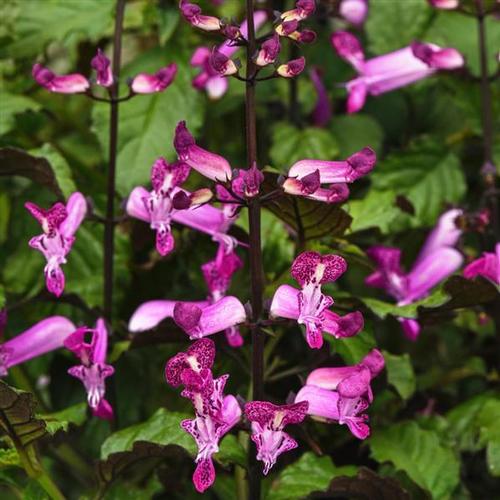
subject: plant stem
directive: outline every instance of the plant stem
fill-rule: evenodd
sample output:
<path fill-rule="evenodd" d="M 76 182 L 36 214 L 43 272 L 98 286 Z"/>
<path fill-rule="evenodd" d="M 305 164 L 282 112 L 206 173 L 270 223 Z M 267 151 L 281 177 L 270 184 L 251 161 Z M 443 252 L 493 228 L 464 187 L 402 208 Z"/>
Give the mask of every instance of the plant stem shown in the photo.
<path fill-rule="evenodd" d="M 253 325 L 251 330 L 252 344 L 252 394 L 253 400 L 263 400 L 263 381 L 264 363 L 263 359 L 264 347 L 264 337 L 257 323 L 261 317 L 263 306 L 263 273 L 261 239 L 261 209 L 259 196 L 256 196 L 249 201 L 248 207 L 249 227 L 249 251 L 251 286 L 252 321 Z M 253 19 L 254 11 L 253 0 L 246 0 L 246 14 L 248 26 L 248 33 L 246 79 L 246 131 L 247 165 L 250 169 L 257 160 L 256 110 L 255 105 L 255 78 L 256 68 L 252 59 L 256 50 L 255 28 Z M 256 459 L 256 450 L 253 441 L 249 447 L 249 491 L 251 500 L 259 500 L 261 496 L 261 471 Z"/>
<path fill-rule="evenodd" d="M 113 47 L 113 54 L 112 69 L 114 78 L 114 82 L 109 91 L 111 100 L 110 109 L 109 150 L 109 160 L 107 182 L 107 198 L 106 217 L 104 231 L 104 315 L 107 321 L 111 324 L 112 316 L 113 286 L 114 229 L 114 205 L 116 174 L 117 148 L 118 128 L 118 116 L 119 104 L 116 100 L 118 96 L 121 52 L 121 46 L 125 5 L 125 0 L 117 0 Z"/>

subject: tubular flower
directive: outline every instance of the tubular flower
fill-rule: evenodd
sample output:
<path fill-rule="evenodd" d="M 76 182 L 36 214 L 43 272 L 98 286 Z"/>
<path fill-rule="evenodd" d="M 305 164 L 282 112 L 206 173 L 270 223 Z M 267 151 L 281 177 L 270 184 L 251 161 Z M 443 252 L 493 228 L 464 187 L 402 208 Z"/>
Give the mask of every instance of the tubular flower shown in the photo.
<path fill-rule="evenodd" d="M 297 0 L 296 4 L 294 9 L 285 12 L 281 14 L 281 19 L 285 21 L 301 21 L 305 19 L 314 13 L 315 9 L 315 0 Z"/>
<path fill-rule="evenodd" d="M 65 284 L 64 274 L 60 266 L 66 263 L 66 256 L 70 251 L 75 240 L 75 233 L 86 215 L 87 205 L 84 197 L 80 192 L 75 192 L 69 197 L 66 205 L 58 202 L 49 209 L 45 210 L 30 202 L 25 203 L 25 207 L 37 220 L 41 224 L 44 234 L 30 238 L 29 245 L 33 248 L 39 250 L 44 256 L 47 262 L 44 270 L 47 288 L 50 292 L 59 297 L 63 292 Z"/>
<path fill-rule="evenodd" d="M 50 70 L 37 63 L 32 67 L 32 75 L 36 82 L 51 92 L 67 94 L 80 93 L 86 92 L 90 86 L 89 81 L 82 75 L 77 73 L 66 75 L 56 75 Z"/>
<path fill-rule="evenodd" d="M 462 214 L 462 210 L 454 209 L 446 212 L 439 218 L 438 223 L 428 237 L 409 273 L 403 271 L 400 264 L 401 250 L 397 248 L 378 246 L 370 248 L 367 253 L 377 266 L 377 271 L 366 278 L 365 283 L 369 286 L 381 288 L 398 301 L 398 305 L 407 305 L 424 297 L 437 284 L 451 275 L 461 266 L 463 259 L 461 254 L 453 247 L 459 239 L 462 231 L 455 226 L 455 219 Z M 416 340 L 420 332 L 420 324 L 415 320 L 411 319 L 399 318 L 405 335 L 411 340 Z"/>
<path fill-rule="evenodd" d="M 68 373 L 82 381 L 87 392 L 88 403 L 94 415 L 100 418 L 109 420 L 113 418 L 113 410 L 108 401 L 104 398 L 105 392 L 105 379 L 114 373 L 114 368 L 110 365 L 106 363 L 106 356 L 108 340 L 108 333 L 103 319 L 98 319 L 94 329 L 83 327 L 79 328 L 64 341 L 64 346 L 75 354 L 79 359 L 82 364 L 69 368 Z M 91 335 L 90 343 L 85 341 L 85 335 Z"/>
<path fill-rule="evenodd" d="M 228 86 L 228 80 L 213 69 L 210 63 L 211 52 L 209 48 L 205 47 L 199 47 L 194 52 L 191 59 L 190 64 L 201 69 L 200 73 L 192 80 L 193 87 L 199 90 L 206 90 L 210 99 L 217 99 L 221 97 L 226 93 Z M 240 37 L 246 38 L 248 33 L 246 20 L 239 28 L 236 28 L 236 33 L 230 37 L 231 39 L 226 41 L 217 48 L 217 52 L 229 58 L 233 56 L 239 49 L 239 46 L 232 41 Z M 254 26 L 257 31 L 267 19 L 267 15 L 265 11 L 256 11 L 254 14 Z M 226 31 L 230 28 L 227 26 Z"/>
<path fill-rule="evenodd" d="M 368 0 L 342 0 L 339 9 L 339 13 L 341 17 L 351 24 L 355 26 L 359 26 L 364 23 L 368 14 L 369 7 L 368 6 Z"/>
<path fill-rule="evenodd" d="M 92 59 L 91 64 L 92 68 L 96 71 L 97 75 L 96 83 L 104 87 L 109 87 L 114 84 L 114 79 L 111 67 L 111 62 L 102 51 L 101 49 L 98 49 L 96 56 Z"/>
<path fill-rule="evenodd" d="M 293 78 L 299 75 L 303 70 L 305 66 L 305 57 L 300 57 L 300 58 L 292 60 L 285 64 L 279 65 L 276 71 L 279 75 L 285 78 Z"/>
<path fill-rule="evenodd" d="M 497 243 L 495 247 L 495 253 L 491 252 L 484 252 L 483 255 L 466 266 L 463 272 L 464 277 L 468 279 L 474 278 L 478 276 L 482 276 L 498 286 L 500 286 L 500 243 Z"/>
<path fill-rule="evenodd" d="M 190 3 L 189 0 L 180 0 L 179 7 L 184 18 L 193 26 L 205 31 L 219 31 L 222 27 L 221 21 L 217 17 L 211 16 L 203 15 L 201 9 L 198 5 Z"/>
<path fill-rule="evenodd" d="M 164 91 L 174 81 L 177 71 L 177 66 L 174 62 L 159 70 L 155 74 L 140 73 L 133 78 L 130 84 L 132 91 L 137 94 L 149 94 Z"/>
<path fill-rule="evenodd" d="M 184 430 L 193 436 L 198 447 L 198 453 L 195 461 L 197 465 L 193 477 L 193 483 L 198 492 L 202 492 L 211 486 L 215 480 L 215 470 L 212 459 L 212 455 L 218 452 L 220 439 L 240 420 L 241 410 L 235 397 L 223 393 L 228 374 L 214 379 L 211 370 L 215 355 L 215 345 L 210 339 L 201 339 L 190 346 L 186 353 L 179 353 L 167 362 L 165 373 L 167 382 L 174 387 L 185 385 L 181 395 L 191 400 L 195 411 L 195 418 L 182 421 L 181 425 Z"/>
<path fill-rule="evenodd" d="M 238 73 L 238 68 L 234 62 L 225 55 L 214 48 L 210 56 L 209 62 L 210 66 L 215 72 L 217 74 L 223 77 L 232 75 Z"/>
<path fill-rule="evenodd" d="M 340 31 L 331 35 L 331 42 L 338 55 L 352 65 L 360 75 L 346 84 L 348 95 L 347 109 L 349 113 L 355 113 L 363 107 L 368 94 L 376 96 L 410 84 L 427 77 L 439 70 L 452 70 L 464 66 L 464 59 L 461 53 L 453 48 L 442 48 L 434 44 L 414 42 L 409 46 L 390 53 L 367 60 L 365 60 L 363 50 L 359 42 L 355 36 L 347 32 Z"/>
<path fill-rule="evenodd" d="M 224 182 L 231 179 L 232 175 L 232 170 L 230 165 L 226 159 L 221 156 L 203 149 L 197 145 L 194 138 L 186 127 L 185 121 L 180 121 L 176 128 L 174 140 L 174 148 L 176 149 L 179 159 L 183 161 L 203 175 L 211 180 Z"/>
<path fill-rule="evenodd" d="M 264 42 L 263 42 L 255 60 L 255 64 L 262 67 L 275 62 L 280 52 L 281 47 L 278 34 L 274 32 L 273 36 Z"/>
<path fill-rule="evenodd" d="M 376 161 L 376 154 L 371 148 L 365 147 L 344 161 L 329 161 L 306 159 L 298 161 L 289 169 L 287 177 L 282 187 L 287 193 L 329 203 L 339 203 L 345 201 L 350 194 L 346 183 L 351 183 L 370 172 L 374 168 Z M 329 184 L 327 188 L 322 188 L 321 184 Z"/>
<path fill-rule="evenodd" d="M 348 426 L 353 435 L 360 439 L 364 439 L 369 436 L 370 430 L 367 424 L 368 417 L 364 412 L 373 400 L 373 396 L 370 384 L 371 380 L 383 370 L 385 364 L 384 359 L 380 351 L 374 349 L 358 364 L 353 366 L 330 368 L 322 368 L 312 371 L 308 377 L 305 386 L 301 388 L 295 399 L 295 403 L 305 401 L 309 403 L 307 413 L 315 418 L 328 421 L 334 421 Z"/>
<path fill-rule="evenodd" d="M 324 127 L 330 122 L 332 115 L 332 107 L 324 84 L 322 78 L 321 70 L 317 68 L 312 68 L 309 73 L 313 84 L 315 88 L 317 96 L 316 104 L 311 116 L 314 125 L 320 127 Z"/>
<path fill-rule="evenodd" d="M 357 312 L 351 313 L 341 317 L 328 309 L 334 302 L 333 298 L 322 293 L 321 286 L 326 283 L 335 281 L 347 270 L 347 264 L 342 257 L 335 255 L 323 255 L 313 251 L 302 252 L 294 261 L 291 270 L 291 275 L 302 288 L 299 290 L 288 285 L 282 285 L 276 290 L 270 308 L 271 317 L 282 317 L 296 320 L 298 324 L 305 325 L 306 329 L 306 337 L 309 347 L 316 349 L 321 348 L 323 343 L 322 331 L 328 333 L 338 338 L 354 336 L 363 328 L 363 319 L 361 313 Z"/>
<path fill-rule="evenodd" d="M 283 430 L 286 425 L 302 423 L 306 415 L 308 407 L 307 401 L 303 401 L 298 403 L 287 405 L 278 406 L 266 401 L 253 401 L 246 404 L 244 409 L 247 419 L 251 422 L 252 430 L 251 438 L 257 446 L 257 459 L 265 463 L 263 472 L 266 476 L 269 471 L 275 464 L 279 455 L 298 446 L 297 442 Z"/>
<path fill-rule="evenodd" d="M 6 376 L 9 368 L 62 347 L 65 340 L 76 328 L 72 322 L 66 318 L 61 316 L 51 316 L 39 322 L 20 334 L 0 344 L 0 376 Z"/>

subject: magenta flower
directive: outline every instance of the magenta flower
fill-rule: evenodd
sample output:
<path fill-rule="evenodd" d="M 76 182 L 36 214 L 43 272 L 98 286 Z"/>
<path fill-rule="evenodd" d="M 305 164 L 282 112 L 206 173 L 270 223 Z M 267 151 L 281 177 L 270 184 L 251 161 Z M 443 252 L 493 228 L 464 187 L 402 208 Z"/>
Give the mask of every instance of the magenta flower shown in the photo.
<path fill-rule="evenodd" d="M 262 67 L 275 62 L 280 52 L 281 47 L 278 34 L 274 33 L 272 37 L 263 42 L 255 60 L 255 64 Z"/>
<path fill-rule="evenodd" d="M 285 21 L 301 21 L 305 19 L 314 13 L 315 9 L 315 0 L 297 0 L 294 9 L 285 12 L 281 14 L 281 19 Z"/>
<path fill-rule="evenodd" d="M 223 53 L 214 48 L 214 49 L 211 53 L 209 60 L 209 64 L 215 73 L 223 77 L 230 76 L 238 72 L 238 68 L 234 62 Z"/>
<path fill-rule="evenodd" d="M 398 305 L 407 305 L 424 297 L 437 284 L 452 274 L 461 266 L 463 259 L 461 254 L 453 248 L 461 234 L 461 230 L 456 227 L 455 222 L 456 218 L 462 214 L 462 210 L 454 209 L 446 212 L 439 218 L 438 223 L 428 237 L 409 273 L 403 271 L 400 264 L 401 250 L 397 248 L 378 246 L 370 248 L 367 252 L 368 256 L 377 264 L 378 270 L 366 278 L 365 283 L 369 286 L 381 288 L 398 301 Z M 399 318 L 406 336 L 411 340 L 416 340 L 420 332 L 420 327 L 418 321 L 411 319 Z"/>
<path fill-rule="evenodd" d="M 282 187 L 287 193 L 329 203 L 339 203 L 345 201 L 350 194 L 346 183 L 351 183 L 370 172 L 374 168 L 376 161 L 376 154 L 371 148 L 366 147 L 343 161 L 329 161 L 306 159 L 298 161 L 289 169 L 287 177 Z M 322 184 L 328 184 L 328 187 L 321 187 Z"/>
<path fill-rule="evenodd" d="M 279 455 L 298 446 L 297 442 L 283 430 L 286 425 L 301 423 L 305 418 L 308 407 L 307 401 L 300 402 L 294 404 L 278 406 L 266 401 L 253 401 L 245 404 L 245 414 L 247 418 L 252 424 L 252 432 L 251 439 L 256 444 L 257 450 L 257 459 L 265 463 L 263 472 L 266 476 L 269 471 L 275 464 Z"/>
<path fill-rule="evenodd" d="M 174 62 L 159 70 L 153 74 L 141 73 L 135 76 L 130 83 L 130 87 L 135 94 L 147 94 L 164 91 L 174 80 L 177 72 L 177 66 Z"/>
<path fill-rule="evenodd" d="M 328 94 L 322 79 L 322 71 L 318 68 L 312 68 L 309 73 L 313 84 L 315 88 L 317 96 L 316 104 L 311 116 L 314 125 L 320 127 L 325 127 L 330 122 L 332 115 L 332 107 L 329 99 Z"/>
<path fill-rule="evenodd" d="M 228 375 L 214 379 L 211 370 L 215 356 L 215 345 L 210 339 L 202 339 L 197 341 L 190 346 L 186 352 L 178 353 L 166 363 L 165 376 L 168 383 L 174 387 L 185 385 L 181 395 L 188 398 L 192 401 L 195 412 L 195 418 L 191 420 L 185 420 L 181 422 L 182 428 L 193 436 L 199 449 L 195 461 L 197 465 L 193 477 L 193 482 L 198 492 L 203 492 L 212 485 L 215 480 L 215 470 L 212 459 L 212 455 L 218 452 L 220 439 L 240 420 L 241 410 L 235 396 L 223 394 Z"/>
<path fill-rule="evenodd" d="M 384 359 L 379 350 L 373 349 L 359 364 L 347 367 L 325 368 L 317 369 L 310 373 L 306 381 L 306 385 L 300 389 L 295 399 L 295 403 L 305 401 L 309 403 L 307 413 L 318 419 L 324 419 L 328 422 L 333 421 L 347 425 L 354 436 L 360 439 L 366 439 L 370 433 L 370 429 L 367 423 L 368 417 L 364 412 L 373 400 L 373 396 L 370 384 L 371 380 L 383 370 L 385 364 Z"/>
<path fill-rule="evenodd" d="M 428 0 L 429 3 L 432 7 L 445 10 L 451 10 L 456 9 L 459 5 L 459 0 Z"/>
<path fill-rule="evenodd" d="M 293 78 L 299 75 L 303 70 L 305 66 L 305 57 L 300 57 L 300 58 L 292 60 L 285 64 L 279 65 L 276 71 L 279 75 L 286 78 Z"/>
<path fill-rule="evenodd" d="M 482 276 L 498 286 L 500 285 L 500 243 L 497 243 L 495 247 L 495 253 L 491 252 L 484 252 L 481 257 L 473 261 L 464 268 L 463 273 L 464 277 L 468 279 L 472 279 L 478 276 Z"/>
<path fill-rule="evenodd" d="M 264 180 L 264 175 L 255 163 L 248 170 L 238 169 L 235 174 L 231 184 L 232 191 L 241 198 L 250 198 L 254 197 L 259 193 L 261 184 Z M 230 193 L 225 190 L 227 195 L 232 200 L 234 199 Z"/>
<path fill-rule="evenodd" d="M 367 60 L 365 60 L 363 50 L 359 42 L 355 36 L 348 32 L 338 31 L 331 36 L 331 42 L 338 55 L 352 65 L 360 75 L 346 84 L 348 95 L 347 109 L 349 113 L 355 113 L 363 107 L 368 94 L 376 96 L 410 84 L 427 77 L 439 70 L 452 70 L 464 66 L 464 59 L 461 53 L 452 48 L 442 48 L 434 44 L 414 42 L 409 46 L 390 53 Z"/>
<path fill-rule="evenodd" d="M 280 24 L 276 26 L 275 31 L 279 36 L 289 38 L 295 42 L 308 44 L 314 42 L 316 38 L 316 33 L 311 30 L 307 30 L 299 31 L 299 22 L 296 20 L 290 20 L 288 21 L 284 21 Z"/>
<path fill-rule="evenodd" d="M 65 282 L 64 274 L 60 266 L 66 263 L 66 256 L 70 251 L 75 240 L 75 233 L 86 215 L 87 205 L 84 197 L 80 192 L 75 192 L 69 197 L 66 205 L 59 202 L 52 206 L 49 210 L 45 210 L 30 202 L 25 203 L 25 207 L 37 220 L 41 224 L 44 234 L 31 238 L 28 244 L 33 248 L 39 250 L 44 256 L 47 262 L 44 270 L 47 289 L 56 296 L 60 296 L 64 290 Z"/>
<path fill-rule="evenodd" d="M 368 4 L 368 0 L 342 0 L 340 4 L 339 11 L 340 16 L 346 20 L 346 21 L 355 26 L 359 26 L 364 23 L 368 14 L 369 7 Z"/>
<path fill-rule="evenodd" d="M 98 49 L 96 56 L 92 59 L 91 64 L 92 68 L 96 71 L 97 75 L 96 83 L 104 87 L 109 87 L 114 84 L 114 79 L 111 66 L 111 62 L 101 50 L 102 49 Z"/>
<path fill-rule="evenodd" d="M 186 127 L 185 121 L 180 121 L 176 128 L 174 140 L 174 146 L 177 152 L 179 159 L 185 162 L 190 166 L 206 177 L 215 181 L 224 182 L 231 179 L 232 175 L 232 170 L 228 161 L 220 155 L 208 151 L 202 148 L 197 145 L 194 138 Z"/>
<path fill-rule="evenodd" d="M 75 354 L 79 359 L 82 364 L 69 368 L 68 373 L 82 381 L 87 392 L 88 403 L 94 415 L 99 418 L 109 420 L 113 418 L 113 410 L 108 401 L 104 398 L 105 392 L 105 379 L 114 373 L 114 368 L 110 365 L 106 363 L 106 358 L 108 339 L 108 333 L 103 319 L 98 319 L 95 328 L 81 327 L 65 339 L 64 346 Z M 91 342 L 85 342 L 85 336 L 91 334 Z"/>
<path fill-rule="evenodd" d="M 65 340 L 76 328 L 72 322 L 66 318 L 61 316 L 51 316 L 39 322 L 20 334 L 0 344 L 0 376 L 6 376 L 9 368 L 62 347 Z"/>
<path fill-rule="evenodd" d="M 315 251 L 307 251 L 300 254 L 294 261 L 291 268 L 291 275 L 302 288 L 299 290 L 288 285 L 281 285 L 275 292 L 270 309 L 271 317 L 282 317 L 295 320 L 306 327 L 306 337 L 309 347 L 316 349 L 321 348 L 323 343 L 322 331 L 331 334 L 337 338 L 353 336 L 363 328 L 363 319 L 361 313 L 357 312 L 351 313 L 341 317 L 328 309 L 334 302 L 333 298 L 322 293 L 321 286 L 326 283 L 335 281 L 347 270 L 347 264 L 342 257 L 335 255 L 329 255 L 323 256 Z"/>
<path fill-rule="evenodd" d="M 221 21 L 217 17 L 211 16 L 203 15 L 201 9 L 198 5 L 190 3 L 189 0 L 180 0 L 179 7 L 184 18 L 193 26 L 205 31 L 219 31 L 222 26 Z"/>
<path fill-rule="evenodd" d="M 36 82 L 51 92 L 67 94 L 79 93 L 86 92 L 90 86 L 89 81 L 82 75 L 77 73 L 66 75 L 56 75 L 50 70 L 37 63 L 32 67 L 32 75 Z"/>
<path fill-rule="evenodd" d="M 195 50 L 192 56 L 190 63 L 192 66 L 201 68 L 201 72 L 193 79 L 192 83 L 193 87 L 199 90 L 206 90 L 210 99 L 217 99 L 224 95 L 228 87 L 228 79 L 221 76 L 214 70 L 210 64 L 211 50 L 206 47 L 200 47 Z M 245 21 L 231 38 L 222 44 L 217 48 L 217 52 L 229 58 L 236 53 L 239 48 L 233 41 L 234 38 L 242 37 L 247 38 L 247 22 Z M 254 13 L 254 26 L 257 31 L 267 19 L 267 13 L 261 10 Z M 230 28 L 227 25 L 226 29 Z"/>

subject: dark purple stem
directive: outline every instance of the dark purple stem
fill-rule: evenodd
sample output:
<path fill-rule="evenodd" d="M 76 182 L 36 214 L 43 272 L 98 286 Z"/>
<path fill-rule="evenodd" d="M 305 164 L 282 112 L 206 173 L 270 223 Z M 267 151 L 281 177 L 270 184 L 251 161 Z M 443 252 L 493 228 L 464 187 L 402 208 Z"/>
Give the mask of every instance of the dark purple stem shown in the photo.
<path fill-rule="evenodd" d="M 261 241 L 261 209 L 259 196 L 256 196 L 249 201 L 248 207 L 249 227 L 249 251 L 251 286 L 252 321 L 254 325 L 251 329 L 252 345 L 252 400 L 262 400 L 264 395 L 263 386 L 264 362 L 264 336 L 259 327 L 258 323 L 261 318 L 263 307 L 263 271 Z M 257 161 L 256 109 L 255 104 L 255 87 L 256 83 L 253 78 L 256 73 L 256 68 L 252 58 L 256 51 L 255 27 L 253 18 L 254 12 L 253 0 L 246 0 L 246 14 L 248 26 L 248 35 L 246 77 L 246 130 L 247 164 L 249 170 Z M 251 440 L 249 446 L 249 487 L 251 500 L 260 500 L 261 494 L 261 470 L 256 459 L 256 448 Z"/>
<path fill-rule="evenodd" d="M 114 227 L 115 229 L 114 216 L 114 206 L 116 175 L 117 147 L 118 131 L 118 118 L 119 102 L 117 101 L 119 89 L 119 78 L 121 58 L 121 47 L 123 27 L 123 22 L 125 6 L 125 0 L 117 0 L 115 22 L 112 69 L 115 80 L 109 91 L 111 101 L 110 106 L 109 153 L 109 160 L 107 180 L 107 201 L 104 234 L 104 315 L 107 321 L 111 324 L 112 316 L 113 288 Z"/>

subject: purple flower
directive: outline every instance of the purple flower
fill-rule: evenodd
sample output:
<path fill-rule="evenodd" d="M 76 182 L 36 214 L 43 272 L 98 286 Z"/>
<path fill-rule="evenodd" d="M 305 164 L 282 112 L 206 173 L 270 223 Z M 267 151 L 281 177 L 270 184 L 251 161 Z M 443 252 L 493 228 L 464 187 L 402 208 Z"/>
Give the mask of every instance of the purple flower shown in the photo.
<path fill-rule="evenodd" d="M 370 435 L 370 430 L 367 424 L 368 417 L 364 412 L 372 401 L 373 396 L 370 384 L 371 380 L 383 370 L 385 364 L 384 359 L 380 351 L 374 349 L 358 364 L 353 366 L 332 368 L 320 368 L 311 372 L 306 381 L 306 385 L 300 389 L 295 399 L 295 403 L 305 401 L 309 403 L 307 413 L 316 418 L 346 424 L 354 436 L 364 440 Z"/>
<path fill-rule="evenodd" d="M 290 38 L 292 40 L 299 43 L 303 43 L 307 44 L 312 43 L 316 40 L 316 33 L 311 30 L 298 31 L 299 24 L 297 20 L 291 20 L 289 21 L 285 21 L 280 24 L 276 26 L 275 31 L 279 36 Z"/>
<path fill-rule="evenodd" d="M 445 10 L 451 10 L 456 9 L 459 5 L 459 0 L 428 0 L 429 3 L 432 7 Z"/>
<path fill-rule="evenodd" d="M 194 438 L 198 447 L 198 453 L 195 461 L 197 465 L 193 477 L 193 482 L 198 492 L 203 492 L 212 485 L 215 480 L 215 471 L 211 455 L 218 452 L 220 439 L 240 420 L 241 410 L 235 396 L 223 394 L 228 375 L 214 379 L 211 370 L 215 355 L 215 345 L 210 339 L 202 339 L 197 341 L 189 347 L 186 353 L 180 352 L 167 362 L 165 373 L 167 382 L 174 387 L 185 385 L 181 395 L 191 400 L 195 411 L 195 418 L 191 420 L 183 420 L 180 426 Z"/>
<path fill-rule="evenodd" d="M 206 47 L 200 47 L 195 50 L 192 56 L 190 63 L 192 66 L 201 68 L 201 72 L 193 79 L 192 83 L 193 87 L 199 90 L 206 90 L 210 99 L 217 99 L 224 95 L 228 87 L 228 80 L 217 73 L 210 64 L 211 50 Z M 247 22 L 245 21 L 240 28 L 236 28 L 237 32 L 232 35 L 230 40 L 226 41 L 217 48 L 217 51 L 229 58 L 240 48 L 235 44 L 231 41 L 239 36 L 246 38 L 248 33 L 247 28 Z M 267 19 L 267 13 L 261 10 L 254 13 L 254 24 L 256 31 Z M 225 26 L 226 32 L 230 26 Z"/>
<path fill-rule="evenodd" d="M 376 154 L 371 148 L 367 146 L 344 161 L 329 161 L 306 159 L 297 162 L 288 170 L 288 176 L 282 186 L 287 193 L 329 203 L 338 203 L 346 200 L 350 194 L 346 183 L 351 183 L 370 172 L 376 163 Z M 329 184 L 327 188 L 322 188 L 320 184 Z"/>
<path fill-rule="evenodd" d="M 462 210 L 454 209 L 446 212 L 439 218 L 438 223 L 428 237 L 409 273 L 403 271 L 400 264 L 401 250 L 397 248 L 377 246 L 371 248 L 366 252 L 377 265 L 378 270 L 366 278 L 365 283 L 369 286 L 381 288 L 398 301 L 398 305 L 407 305 L 424 297 L 437 284 L 452 274 L 461 266 L 463 259 L 460 253 L 452 247 L 457 243 L 462 231 L 455 226 L 455 219 L 462 214 Z M 399 318 L 406 336 L 411 340 L 416 340 L 420 331 L 419 322 L 409 319 Z"/>
<path fill-rule="evenodd" d="M 234 62 L 221 52 L 220 53 L 215 47 L 210 56 L 209 64 L 215 73 L 223 77 L 232 75 L 238 73 L 238 68 Z"/>
<path fill-rule="evenodd" d="M 137 94 L 146 94 L 164 91 L 174 80 L 177 72 L 177 65 L 174 63 L 173 63 L 159 70 L 154 74 L 140 73 L 133 78 L 130 84 L 132 91 Z"/>
<path fill-rule="evenodd" d="M 500 285 L 500 243 L 497 243 L 495 247 L 495 253 L 491 252 L 484 252 L 481 257 L 473 261 L 464 268 L 463 273 L 464 277 L 468 279 L 472 279 L 478 276 L 482 276 L 489 280 L 493 283 L 498 286 Z"/>
<path fill-rule="evenodd" d="M 37 323 L 22 333 L 0 344 L 0 376 L 6 376 L 9 368 L 54 350 L 62 347 L 65 340 L 76 328 L 72 322 L 66 318 L 61 316 L 51 316 Z"/>
<path fill-rule="evenodd" d="M 262 67 L 275 62 L 280 52 L 281 47 L 278 34 L 274 33 L 272 37 L 263 42 L 255 60 L 255 64 Z"/>
<path fill-rule="evenodd" d="M 194 138 L 186 127 L 185 121 L 180 121 L 176 128 L 174 140 L 174 148 L 176 149 L 179 159 L 185 162 L 190 166 L 206 177 L 215 181 L 224 182 L 231 179 L 232 175 L 232 170 L 228 161 L 221 156 L 203 149 L 197 145 Z"/>
<path fill-rule="evenodd" d="M 234 193 L 241 197 L 253 198 L 260 192 L 260 186 L 264 180 L 264 175 L 254 162 L 250 169 L 245 170 L 241 169 L 237 170 L 237 176 L 232 179 L 231 187 Z"/>
<path fill-rule="evenodd" d="M 312 120 L 315 126 L 324 127 L 330 122 L 332 115 L 332 108 L 327 91 L 322 80 L 322 73 L 320 69 L 316 68 L 312 68 L 310 71 L 310 76 L 317 94 L 317 98 L 315 107 L 312 113 Z"/>
<path fill-rule="evenodd" d="M 348 266 L 342 257 L 335 255 L 329 255 L 323 256 L 317 252 L 311 251 L 302 252 L 294 261 L 291 270 L 291 275 L 302 288 L 299 290 L 288 285 L 281 285 L 275 292 L 270 309 L 271 317 L 282 317 L 296 320 L 298 324 L 306 325 L 306 337 L 309 347 L 316 349 L 321 348 L 323 342 L 322 331 L 329 333 L 337 338 L 354 336 L 363 328 L 363 319 L 361 313 L 357 312 L 351 313 L 341 317 L 327 309 L 335 302 L 332 298 L 323 294 L 321 288 L 322 284 L 335 281 L 345 272 Z"/>
<path fill-rule="evenodd" d="M 245 404 L 245 414 L 247 418 L 252 424 L 252 433 L 251 438 L 257 446 L 257 459 L 265 463 L 263 472 L 266 476 L 276 462 L 279 455 L 298 446 L 297 442 L 283 430 L 286 425 L 301 423 L 305 418 L 308 407 L 307 401 L 300 402 L 294 404 L 278 406 L 266 401 L 253 401 Z"/>
<path fill-rule="evenodd" d="M 103 319 L 98 319 L 95 328 L 81 327 L 65 339 L 64 346 L 75 354 L 79 359 L 82 364 L 71 367 L 68 371 L 69 374 L 81 380 L 87 392 L 88 403 L 94 415 L 100 418 L 109 420 L 113 418 L 113 410 L 108 401 L 104 398 L 105 392 L 105 379 L 114 373 L 114 368 L 110 365 L 106 364 L 106 358 L 108 339 L 108 333 Z M 91 335 L 90 342 L 86 342 L 86 335 Z"/>
<path fill-rule="evenodd" d="M 30 202 L 25 203 L 25 207 L 37 220 L 41 224 L 44 234 L 31 238 L 29 245 L 43 254 L 46 259 L 47 263 L 44 269 L 47 289 L 56 296 L 60 296 L 64 290 L 65 278 L 60 266 L 66 262 L 66 256 L 70 251 L 75 240 L 75 233 L 86 215 L 87 205 L 84 197 L 80 192 L 75 192 L 69 197 L 66 205 L 58 202 L 49 209 L 45 210 Z"/>
<path fill-rule="evenodd" d="M 32 67 L 32 75 L 36 82 L 51 92 L 67 94 L 79 93 L 86 92 L 90 86 L 88 81 L 82 74 L 56 75 L 50 70 L 37 63 Z"/>
<path fill-rule="evenodd" d="M 114 80 L 110 60 L 106 56 L 99 48 L 96 55 L 92 60 L 90 65 L 96 70 L 97 76 L 96 83 L 104 87 L 109 87 L 114 84 Z"/>
<path fill-rule="evenodd" d="M 346 84 L 348 95 L 347 109 L 349 113 L 354 113 L 360 110 L 364 105 L 367 95 L 379 95 L 410 84 L 427 77 L 439 70 L 452 70 L 464 66 L 464 59 L 461 53 L 452 48 L 442 48 L 434 44 L 415 42 L 409 46 L 390 53 L 367 60 L 365 60 L 362 48 L 355 36 L 348 32 L 338 31 L 331 36 L 331 42 L 338 55 L 350 63 L 356 70 L 359 76 Z"/>
<path fill-rule="evenodd" d="M 189 0 L 180 0 L 179 7 L 184 18 L 193 26 L 205 31 L 217 31 L 221 29 L 221 21 L 217 17 L 204 15 L 203 16 L 201 8 L 198 5 L 190 3 Z"/>
<path fill-rule="evenodd" d="M 368 14 L 369 7 L 368 6 L 368 0 L 342 0 L 339 8 L 339 12 L 340 16 L 353 25 L 358 26 L 362 25 L 365 21 Z"/>
<path fill-rule="evenodd" d="M 292 21 L 294 20 L 301 21 L 305 19 L 315 12 L 315 0 L 297 0 L 296 4 L 294 9 L 282 13 L 281 18 L 286 21 Z"/>
<path fill-rule="evenodd" d="M 299 75 L 303 70 L 305 66 L 305 57 L 300 57 L 300 58 L 292 60 L 285 64 L 279 65 L 276 71 L 280 76 L 287 78 L 293 78 Z"/>

